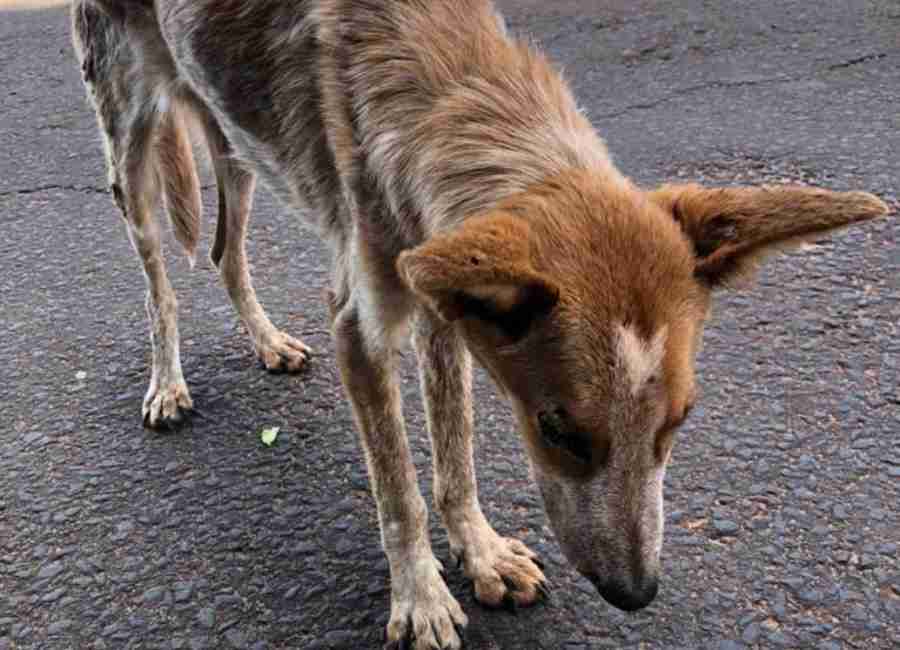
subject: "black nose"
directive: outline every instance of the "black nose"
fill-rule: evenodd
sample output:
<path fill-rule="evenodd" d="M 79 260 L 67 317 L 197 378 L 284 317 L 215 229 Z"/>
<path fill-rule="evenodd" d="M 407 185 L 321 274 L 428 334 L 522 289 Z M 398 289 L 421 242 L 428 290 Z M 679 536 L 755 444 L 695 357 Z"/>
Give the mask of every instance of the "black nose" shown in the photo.
<path fill-rule="evenodd" d="M 658 593 L 658 579 L 645 580 L 633 588 L 626 588 L 622 583 L 614 581 L 605 581 L 597 576 L 588 574 L 587 576 L 595 586 L 606 601 L 617 608 L 627 612 L 633 612 L 644 608 L 652 602 Z"/>

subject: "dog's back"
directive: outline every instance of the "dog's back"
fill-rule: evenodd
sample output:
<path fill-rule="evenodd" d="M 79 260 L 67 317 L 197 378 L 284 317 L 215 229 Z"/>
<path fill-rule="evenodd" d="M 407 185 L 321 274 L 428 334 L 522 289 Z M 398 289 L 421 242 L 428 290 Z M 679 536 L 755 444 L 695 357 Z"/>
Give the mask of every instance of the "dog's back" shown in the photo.
<path fill-rule="evenodd" d="M 114 15 L 122 15 L 131 40 L 141 43 L 140 56 L 178 61 L 164 66 L 150 60 L 155 69 L 168 67 L 173 77 L 157 84 L 160 97 L 180 87 L 212 113 L 239 157 L 249 162 L 285 204 L 304 210 L 327 234 L 340 236 L 352 229 L 348 219 L 379 219 L 373 231 L 390 238 L 381 244 L 389 263 L 400 250 L 413 246 L 456 216 L 476 213 L 554 173 L 573 167 L 605 167 L 611 178 L 619 179 L 591 125 L 581 116 L 565 83 L 541 54 L 525 44 L 507 38 L 502 20 L 487 0 L 443 0 L 404 2 L 361 0 L 310 0 L 288 3 L 271 0 L 163 0 L 157 3 L 90 0 L 102 4 Z M 156 24 L 148 25 L 144 17 L 150 13 Z"/>

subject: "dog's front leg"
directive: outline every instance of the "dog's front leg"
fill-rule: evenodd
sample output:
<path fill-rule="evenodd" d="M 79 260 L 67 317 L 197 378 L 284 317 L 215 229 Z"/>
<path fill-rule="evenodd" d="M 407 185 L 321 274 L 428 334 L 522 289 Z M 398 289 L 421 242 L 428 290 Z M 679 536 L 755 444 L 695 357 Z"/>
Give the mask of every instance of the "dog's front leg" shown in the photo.
<path fill-rule="evenodd" d="M 461 636 L 456 627 L 466 626 L 467 620 L 458 603 L 448 590 L 441 574 L 442 568 L 432 553 L 429 539 L 427 507 L 418 489 L 416 471 L 412 461 L 402 417 L 400 394 L 395 375 L 393 348 L 383 342 L 370 340 L 376 335 L 366 336 L 357 307 L 351 302 L 336 315 L 333 327 L 338 360 L 344 384 L 352 403 L 357 424 L 361 433 L 373 492 L 377 503 L 383 546 L 389 561 L 391 576 L 391 615 L 387 630 L 388 648 L 403 647 L 412 638 L 414 650 L 461 649 Z"/>
<path fill-rule="evenodd" d="M 471 358 L 454 326 L 444 322 L 424 310 L 417 319 L 414 340 L 419 361 L 420 375 L 433 449 L 435 505 L 448 531 L 452 553 L 463 566 L 467 576 L 474 581 L 476 599 L 489 606 L 525 606 L 538 602 L 546 592 L 545 579 L 534 554 L 519 540 L 499 536 L 487 521 L 479 505 L 474 465 L 472 440 L 473 425 L 471 383 Z"/>

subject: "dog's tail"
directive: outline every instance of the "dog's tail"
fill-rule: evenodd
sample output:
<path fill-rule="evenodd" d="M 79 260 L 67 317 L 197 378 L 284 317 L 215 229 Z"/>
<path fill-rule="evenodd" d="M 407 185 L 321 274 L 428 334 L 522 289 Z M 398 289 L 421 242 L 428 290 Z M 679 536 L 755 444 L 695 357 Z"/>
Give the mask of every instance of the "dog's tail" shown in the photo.
<path fill-rule="evenodd" d="M 162 187 L 165 208 L 172 224 L 175 236 L 185 249 L 192 267 L 196 258 L 196 250 L 199 239 L 202 216 L 202 204 L 199 178 L 183 109 L 175 104 L 161 119 L 156 139 L 154 143 L 157 171 Z"/>
<path fill-rule="evenodd" d="M 113 192 L 121 191 L 117 182 L 122 145 L 134 134 L 120 133 L 129 126 L 117 112 L 127 108 L 128 101 L 112 101 L 136 90 L 128 86 L 127 72 L 139 59 L 131 38 L 153 39 L 156 51 L 165 51 L 165 46 L 153 13 L 153 2 L 148 0 L 78 0 L 71 6 L 73 43 L 78 58 L 81 62 L 84 82 L 90 88 L 101 129 L 106 137 Z M 184 248 L 193 267 L 200 234 L 202 207 L 199 179 L 188 127 L 191 112 L 186 103 L 170 91 L 176 84 L 163 82 L 147 97 L 131 99 L 144 103 L 138 110 L 155 110 L 151 131 L 146 137 L 145 160 L 147 170 L 155 175 L 155 186 L 162 194 L 164 206 L 172 225 L 176 239 Z M 129 35 L 129 24 L 141 23 L 139 34 Z"/>

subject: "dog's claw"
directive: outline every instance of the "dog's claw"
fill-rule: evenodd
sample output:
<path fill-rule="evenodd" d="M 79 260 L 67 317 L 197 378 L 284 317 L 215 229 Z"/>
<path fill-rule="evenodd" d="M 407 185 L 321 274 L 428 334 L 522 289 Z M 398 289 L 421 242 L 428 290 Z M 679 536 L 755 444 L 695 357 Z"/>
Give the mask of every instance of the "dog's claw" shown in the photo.
<path fill-rule="evenodd" d="M 159 431 L 174 431 L 183 425 L 189 418 L 191 412 L 180 408 L 176 413 L 170 416 L 164 416 L 160 417 L 154 421 L 150 412 L 146 413 L 143 418 L 143 427 Z"/>
<path fill-rule="evenodd" d="M 553 602 L 553 596 L 549 588 L 546 583 L 542 582 L 537 584 L 537 590 L 539 594 L 542 601 L 552 605 Z"/>
<path fill-rule="evenodd" d="M 512 594 L 518 590 L 517 585 L 512 580 L 505 576 L 501 576 L 502 581 L 506 587 L 507 591 L 504 595 L 501 603 L 501 607 L 513 615 L 518 615 L 518 606 L 515 598 Z"/>
<path fill-rule="evenodd" d="M 466 627 L 457 623 L 454 623 L 454 627 L 458 637 L 459 637 L 461 643 L 461 647 L 464 647 L 466 643 Z"/>
<path fill-rule="evenodd" d="M 279 375 L 285 373 L 284 367 L 280 365 L 270 366 L 265 363 L 261 358 L 258 363 L 258 367 L 263 370 L 270 374 L 275 375 Z"/>
<path fill-rule="evenodd" d="M 414 640 L 413 635 L 412 620 L 407 618 L 407 625 L 406 630 L 402 637 L 394 641 L 389 642 L 384 646 L 384 650 L 412 650 Z"/>
<path fill-rule="evenodd" d="M 433 620 L 431 623 L 431 629 L 433 637 L 440 643 L 441 637 L 437 628 Z M 447 650 L 448 646 L 442 642 L 439 650 Z M 455 622 L 454 625 L 455 627 Z"/>
<path fill-rule="evenodd" d="M 531 560 L 541 571 L 545 571 L 545 563 L 537 557 L 532 557 Z"/>
<path fill-rule="evenodd" d="M 412 650 L 412 640 L 407 636 L 399 640 L 389 642 L 384 645 L 384 650 Z"/>

